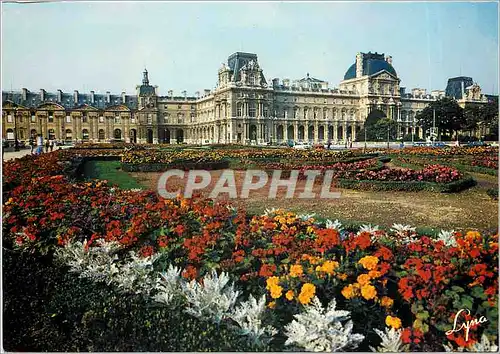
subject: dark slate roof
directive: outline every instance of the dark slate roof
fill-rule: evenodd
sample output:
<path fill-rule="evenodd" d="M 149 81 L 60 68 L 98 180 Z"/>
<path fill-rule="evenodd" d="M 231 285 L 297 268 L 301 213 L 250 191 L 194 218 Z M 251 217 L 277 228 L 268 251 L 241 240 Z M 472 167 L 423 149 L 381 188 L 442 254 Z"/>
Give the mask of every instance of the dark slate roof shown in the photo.
<path fill-rule="evenodd" d="M 326 83 L 326 81 L 325 81 L 310 77 L 308 73 L 306 77 L 299 80 L 296 82 L 305 82 L 317 84 L 320 83 Z"/>
<path fill-rule="evenodd" d="M 150 96 L 155 95 L 155 89 L 153 86 L 149 85 L 141 85 L 139 91 L 139 95 L 144 96 Z"/>
<path fill-rule="evenodd" d="M 31 108 L 35 108 L 44 103 L 56 103 L 61 105 L 67 109 L 74 109 L 86 104 L 99 109 L 103 109 L 120 104 L 122 104 L 122 95 L 110 95 L 110 103 L 106 101 L 107 94 L 94 94 L 94 103 L 91 102 L 91 94 L 78 93 L 78 101 L 75 101 L 73 93 L 62 93 L 62 101 L 58 102 L 58 94 L 54 93 L 46 92 L 44 101 L 42 101 L 40 92 L 27 92 L 27 99 L 23 100 L 22 92 L 8 92 L 2 91 L 2 100 L 5 101 L 9 100 L 16 104 Z M 130 109 L 137 109 L 137 96 L 133 95 L 126 95 L 125 100 L 126 100 L 125 105 Z"/>
<path fill-rule="evenodd" d="M 462 77 L 457 77 L 448 79 L 448 81 L 447 86 L 445 91 L 447 97 L 454 97 L 455 99 L 459 99 L 463 98 L 463 93 L 465 93 L 465 89 L 468 87 L 473 85 L 473 79 L 470 77 L 460 76 Z M 462 86 L 463 83 L 463 88 Z"/>
<path fill-rule="evenodd" d="M 383 54 L 376 54 L 369 53 L 364 55 L 363 62 L 363 76 L 368 75 L 372 75 L 381 71 L 385 70 L 393 75 L 397 77 L 397 74 L 393 66 L 386 61 Z M 354 63 L 349 68 L 344 76 L 344 80 L 347 80 L 356 78 L 356 63 Z"/>

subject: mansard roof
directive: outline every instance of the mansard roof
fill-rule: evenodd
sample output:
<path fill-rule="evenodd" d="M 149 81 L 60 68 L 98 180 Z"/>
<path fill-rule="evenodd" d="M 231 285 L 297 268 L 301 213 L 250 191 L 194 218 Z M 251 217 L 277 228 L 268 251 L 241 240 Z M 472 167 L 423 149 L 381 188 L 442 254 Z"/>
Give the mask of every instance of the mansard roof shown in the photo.
<path fill-rule="evenodd" d="M 73 94 L 63 92 L 61 96 L 62 100 L 58 101 L 58 94 L 47 92 L 44 95 L 44 100 L 42 101 L 40 92 L 33 92 L 27 91 L 25 100 L 22 92 L 8 92 L 2 91 L 2 100 L 5 101 L 9 100 L 18 105 L 21 105 L 30 108 L 36 108 L 45 103 L 52 103 L 61 105 L 66 109 L 75 109 L 85 104 L 103 110 L 118 104 L 123 104 L 122 99 L 122 95 L 109 95 L 109 103 L 107 99 L 108 95 L 106 94 L 94 94 L 94 102 L 91 101 L 91 94 L 82 93 L 78 93 L 78 99 L 76 102 Z M 126 95 L 125 100 L 125 105 L 130 109 L 136 109 L 138 101 L 136 95 Z"/>

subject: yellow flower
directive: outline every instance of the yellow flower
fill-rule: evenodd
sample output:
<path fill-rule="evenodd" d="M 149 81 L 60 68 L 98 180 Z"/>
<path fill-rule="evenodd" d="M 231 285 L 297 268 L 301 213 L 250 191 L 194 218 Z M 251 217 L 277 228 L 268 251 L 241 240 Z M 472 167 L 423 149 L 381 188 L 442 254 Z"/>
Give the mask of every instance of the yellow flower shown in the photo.
<path fill-rule="evenodd" d="M 308 304 L 314 296 L 315 294 L 316 289 L 314 285 L 310 283 L 307 283 L 303 285 L 301 289 L 301 293 L 299 294 L 298 299 L 301 304 Z"/>
<path fill-rule="evenodd" d="M 272 285 L 270 289 L 271 297 L 274 299 L 280 298 L 282 294 L 283 289 L 281 286 L 277 285 Z"/>
<path fill-rule="evenodd" d="M 468 231 L 466 234 L 466 239 L 471 241 L 472 240 L 478 239 L 482 237 L 481 236 L 479 232 L 475 231 Z"/>
<path fill-rule="evenodd" d="M 379 259 L 377 257 L 373 256 L 366 256 L 361 259 L 360 259 L 358 263 L 362 265 L 365 269 L 370 270 L 371 270 L 375 269 L 377 264 L 378 264 Z"/>
<path fill-rule="evenodd" d="M 272 309 L 274 309 L 276 306 L 276 302 L 274 301 L 270 302 L 269 302 L 267 306 Z"/>
<path fill-rule="evenodd" d="M 385 321 L 386 325 L 396 329 L 398 329 L 400 328 L 402 324 L 400 319 L 397 317 L 387 316 Z"/>
<path fill-rule="evenodd" d="M 370 280 L 370 276 L 367 274 L 362 274 L 357 277 L 357 281 L 360 285 L 364 285 L 369 284 Z"/>
<path fill-rule="evenodd" d="M 393 303 L 394 303 L 393 299 L 390 298 L 386 296 L 385 296 L 383 297 L 382 297 L 380 302 L 381 306 L 389 308 L 392 307 Z"/>
<path fill-rule="evenodd" d="M 361 288 L 361 295 L 367 300 L 369 300 L 375 298 L 377 294 L 375 287 L 367 284 L 368 285 L 363 285 Z"/>
<path fill-rule="evenodd" d="M 321 270 L 326 273 L 331 275 L 333 274 L 335 269 L 339 267 L 339 263 L 335 261 L 332 261 L 328 260 L 322 265 Z"/>
<path fill-rule="evenodd" d="M 269 277 L 266 281 L 266 289 L 271 290 L 269 289 L 273 286 L 277 286 L 279 283 L 279 278 L 276 276 L 271 276 L 273 277 Z"/>
<path fill-rule="evenodd" d="M 301 265 L 292 265 L 290 268 L 290 276 L 293 277 L 297 277 L 302 275 L 303 273 L 303 269 Z"/>
<path fill-rule="evenodd" d="M 294 296 L 294 292 L 292 290 L 288 290 L 290 291 L 287 291 L 286 296 L 285 294 L 286 298 L 290 301 L 293 300 Z"/>
<path fill-rule="evenodd" d="M 349 286 L 344 287 L 342 291 L 341 292 L 343 296 L 347 299 L 350 299 L 356 296 L 355 287 L 351 284 L 347 285 Z"/>
<path fill-rule="evenodd" d="M 373 279 L 378 278 L 382 275 L 381 272 L 374 270 L 372 270 L 368 272 L 369 277 Z"/>

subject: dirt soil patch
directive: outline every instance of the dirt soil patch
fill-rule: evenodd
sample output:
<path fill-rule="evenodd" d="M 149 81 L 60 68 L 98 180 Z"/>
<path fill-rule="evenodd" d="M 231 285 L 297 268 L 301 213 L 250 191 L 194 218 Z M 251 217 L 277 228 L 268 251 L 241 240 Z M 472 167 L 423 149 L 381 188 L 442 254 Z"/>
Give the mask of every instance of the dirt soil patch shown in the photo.
<path fill-rule="evenodd" d="M 492 200 L 486 193 L 486 189 L 497 187 L 498 183 L 495 176 L 472 174 L 474 178 L 478 181 L 478 185 L 462 192 L 449 194 L 428 192 L 424 191 L 414 192 L 358 191 L 331 187 L 330 192 L 340 192 L 341 196 L 337 199 L 320 199 L 321 182 L 315 184 L 312 190 L 316 197 L 310 198 L 297 198 L 304 189 L 306 181 L 299 181 L 296 188 L 293 199 L 285 198 L 287 189 L 279 188 L 276 199 L 268 199 L 270 180 L 265 187 L 258 190 L 250 190 L 248 198 L 241 198 L 241 191 L 246 171 L 235 171 L 235 182 L 238 198 L 230 200 L 232 204 L 251 213 L 261 213 L 267 208 L 281 208 L 299 213 L 315 213 L 320 217 L 333 219 L 348 220 L 376 224 L 388 227 L 395 223 L 406 224 L 419 227 L 424 227 L 461 230 L 467 229 L 494 230 L 498 229 L 498 202 Z M 139 183 L 150 189 L 158 190 L 158 181 L 161 173 L 130 173 Z M 202 195 L 208 197 L 219 179 L 222 171 L 210 171 L 211 177 L 211 183 L 205 188 L 200 191 Z M 173 176 L 166 187 L 168 191 L 173 192 L 179 189 L 184 193 L 184 185 L 187 177 L 183 180 Z M 228 200 L 228 194 L 220 194 L 217 200 Z"/>

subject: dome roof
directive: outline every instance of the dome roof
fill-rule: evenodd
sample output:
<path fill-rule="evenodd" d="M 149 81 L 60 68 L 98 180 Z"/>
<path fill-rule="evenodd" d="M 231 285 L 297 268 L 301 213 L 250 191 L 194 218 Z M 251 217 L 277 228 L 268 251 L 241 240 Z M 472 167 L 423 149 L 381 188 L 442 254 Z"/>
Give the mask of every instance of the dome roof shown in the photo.
<path fill-rule="evenodd" d="M 382 58 L 376 58 L 368 56 L 363 58 L 363 76 L 368 75 L 372 75 L 383 70 L 385 70 L 393 75 L 397 77 L 397 74 L 395 70 L 392 65 Z M 349 67 L 349 68 L 344 76 L 344 80 L 348 80 L 356 78 L 356 62 Z"/>

